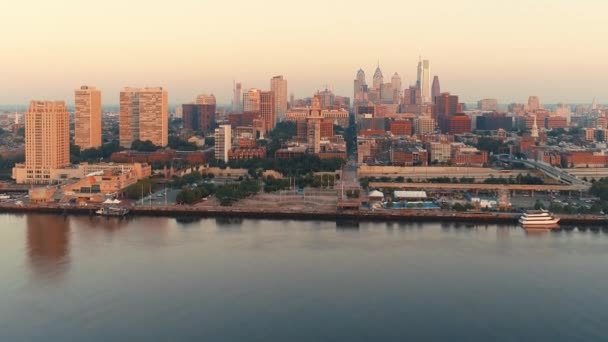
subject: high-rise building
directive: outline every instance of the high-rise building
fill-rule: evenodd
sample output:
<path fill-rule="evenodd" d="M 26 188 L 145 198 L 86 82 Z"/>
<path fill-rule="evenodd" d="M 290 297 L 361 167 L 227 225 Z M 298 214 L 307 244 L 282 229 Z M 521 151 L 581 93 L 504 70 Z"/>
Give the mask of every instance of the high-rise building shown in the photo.
<path fill-rule="evenodd" d="M 397 72 L 395 72 L 391 79 L 392 88 L 397 91 L 401 92 L 402 87 L 402 83 L 401 78 Z"/>
<path fill-rule="evenodd" d="M 483 99 L 478 101 L 478 110 L 485 111 L 497 111 L 498 109 L 498 101 L 495 99 Z"/>
<path fill-rule="evenodd" d="M 215 128 L 216 118 L 216 104 L 183 104 L 182 109 L 183 125 L 184 129 L 188 129 L 194 131 L 198 131 L 205 135 L 211 132 Z"/>
<path fill-rule="evenodd" d="M 100 147 L 102 144 L 102 131 L 101 108 L 101 92 L 94 87 L 82 86 L 75 91 L 75 97 L 74 118 L 75 128 L 74 141 L 75 145 L 80 147 L 81 150 Z"/>
<path fill-rule="evenodd" d="M 25 182 L 30 183 L 52 183 L 51 170 L 70 166 L 69 116 L 66 105 L 63 101 L 31 101 L 28 110 L 25 115 L 25 161 L 24 165 L 26 176 Z"/>
<path fill-rule="evenodd" d="M 434 76 L 432 85 L 431 96 L 431 101 L 434 103 L 436 97 L 440 95 L 441 93 L 440 83 L 439 80 L 438 76 Z"/>
<path fill-rule="evenodd" d="M 541 109 L 540 101 L 538 96 L 530 96 L 528 100 L 528 110 L 533 111 L 535 111 Z"/>
<path fill-rule="evenodd" d="M 276 76 L 271 79 L 271 90 L 274 94 L 275 105 L 276 115 L 276 120 L 281 121 L 285 121 L 285 115 L 287 111 L 287 106 L 288 82 L 281 76 Z"/>
<path fill-rule="evenodd" d="M 382 72 L 378 64 L 377 68 L 373 76 L 373 84 L 372 86 L 374 91 L 380 91 L 380 89 L 384 81 Z"/>
<path fill-rule="evenodd" d="M 233 93 L 232 110 L 235 113 L 242 113 L 243 111 L 243 97 L 242 84 L 240 83 L 234 83 L 233 89 Z"/>
<path fill-rule="evenodd" d="M 325 90 L 321 91 L 317 91 L 313 98 L 313 103 L 315 99 L 319 101 L 318 106 L 319 104 L 319 108 L 324 109 L 330 109 L 334 107 L 335 103 L 335 94 L 330 90 L 326 88 Z M 314 103 L 312 107 L 315 107 Z"/>
<path fill-rule="evenodd" d="M 216 99 L 214 95 L 212 94 L 209 95 L 205 94 L 201 94 L 196 97 L 196 104 L 209 105 L 216 105 Z"/>
<path fill-rule="evenodd" d="M 472 122 L 471 118 L 467 115 L 463 113 L 456 113 L 458 114 L 451 115 L 448 120 L 448 127 L 447 132 L 450 134 L 459 134 L 470 133 L 472 129 Z"/>
<path fill-rule="evenodd" d="M 354 98 L 357 98 L 357 94 L 362 91 L 364 91 L 364 87 L 367 86 L 366 81 L 365 72 L 361 69 L 360 68 L 357 72 L 356 78 L 354 81 Z"/>
<path fill-rule="evenodd" d="M 126 87 L 120 94 L 120 107 L 119 130 L 120 145 L 126 148 L 130 148 L 133 141 L 149 141 L 158 146 L 166 146 L 168 142 L 168 92 L 161 87 L 147 88 L 132 88 Z"/>
<path fill-rule="evenodd" d="M 432 101 L 431 97 L 430 68 L 430 64 L 429 60 L 423 60 L 419 62 L 419 71 L 421 68 L 420 82 L 420 86 L 423 104 L 431 103 Z"/>
<path fill-rule="evenodd" d="M 450 95 L 450 93 L 441 93 L 435 100 L 434 112 L 434 116 L 437 121 L 439 127 L 442 132 L 448 132 L 449 128 L 450 120 L 450 116 L 451 116 L 461 111 L 461 107 L 458 101 L 458 96 L 454 95 Z"/>
<path fill-rule="evenodd" d="M 420 88 L 417 86 L 410 86 L 409 88 L 404 90 L 404 93 L 403 104 L 410 105 L 418 105 L 422 104 L 422 100 Z"/>
<path fill-rule="evenodd" d="M 260 93 L 262 92 L 258 89 L 251 89 L 244 93 L 243 96 L 243 111 L 248 112 L 259 112 L 260 110 Z"/>
<path fill-rule="evenodd" d="M 459 108 L 459 99 L 457 95 L 452 95 L 449 93 L 441 93 L 435 100 L 435 114 L 437 117 L 441 116 L 445 116 L 454 114 L 460 111 Z"/>
<path fill-rule="evenodd" d="M 432 134 L 435 130 L 435 120 L 429 117 L 421 116 L 414 120 L 414 124 L 415 134 L 417 135 Z"/>
<path fill-rule="evenodd" d="M 214 136 L 215 138 L 215 144 L 214 149 L 215 155 L 215 159 L 220 160 L 227 162 L 229 161 L 229 153 L 231 149 L 232 145 L 232 130 L 231 125 L 220 125 L 218 129 L 216 127 Z"/>
<path fill-rule="evenodd" d="M 264 123 L 264 130 L 267 132 L 273 130 L 276 124 L 276 111 L 274 95 L 275 95 L 273 91 L 260 91 L 260 114 L 261 118 Z"/>

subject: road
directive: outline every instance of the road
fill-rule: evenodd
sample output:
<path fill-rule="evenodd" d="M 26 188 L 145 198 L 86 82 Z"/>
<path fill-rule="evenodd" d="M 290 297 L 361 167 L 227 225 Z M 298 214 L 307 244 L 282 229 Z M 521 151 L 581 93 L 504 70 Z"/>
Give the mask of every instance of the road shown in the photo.
<path fill-rule="evenodd" d="M 531 160 L 523 159 L 517 159 L 509 157 L 500 157 L 499 160 L 506 163 L 521 163 L 527 166 L 538 170 L 544 173 L 548 176 L 557 180 L 563 183 L 570 184 L 577 187 L 578 190 L 586 191 L 590 188 L 591 184 L 587 182 L 569 174 L 565 171 L 561 169 L 540 161 Z"/>

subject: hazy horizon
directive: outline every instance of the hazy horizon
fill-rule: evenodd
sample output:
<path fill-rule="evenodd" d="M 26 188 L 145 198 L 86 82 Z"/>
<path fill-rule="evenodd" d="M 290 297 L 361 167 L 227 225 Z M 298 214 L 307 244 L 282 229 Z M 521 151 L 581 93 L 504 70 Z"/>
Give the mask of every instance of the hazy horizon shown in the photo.
<path fill-rule="evenodd" d="M 241 82 L 245 88 L 269 89 L 270 77 L 283 74 L 289 83 L 289 92 L 300 98 L 310 96 L 327 85 L 339 95 L 352 97 L 354 78 L 359 67 L 365 70 L 369 85 L 378 59 L 387 83 L 395 72 L 399 72 L 404 88 L 415 82 L 416 65 L 420 54 L 431 61 L 431 75 L 439 75 L 442 89 L 460 96 L 462 102 L 471 103 L 483 98 L 497 98 L 501 103 L 526 102 L 530 95 L 538 95 L 543 103 L 590 103 L 594 97 L 600 102 L 607 102 L 608 50 L 602 43 L 605 39 L 603 15 L 608 9 L 607 2 L 584 0 L 578 2 L 538 0 L 533 3 L 521 0 L 507 2 L 472 0 L 456 2 L 442 0 L 426 3 L 385 2 L 383 9 L 371 10 L 368 2 L 358 0 L 325 2 L 320 0 L 310 0 L 298 6 L 284 1 L 204 3 L 191 0 L 177 0 L 166 6 L 154 6 L 143 0 L 124 2 L 113 0 L 97 3 L 94 11 L 89 10 L 90 4 L 72 0 L 65 0 L 60 3 L 37 1 L 25 3 L 10 2 L 0 6 L 2 13 L 10 14 L 0 20 L 0 27 L 5 34 L 0 66 L 2 90 L 0 104 L 25 104 L 34 98 L 73 101 L 74 89 L 84 84 L 95 86 L 102 90 L 103 104 L 117 104 L 120 89 L 125 86 L 162 86 L 168 90 L 170 102 L 174 104 L 192 101 L 199 93 L 214 93 L 221 104 L 231 103 L 233 80 Z"/>

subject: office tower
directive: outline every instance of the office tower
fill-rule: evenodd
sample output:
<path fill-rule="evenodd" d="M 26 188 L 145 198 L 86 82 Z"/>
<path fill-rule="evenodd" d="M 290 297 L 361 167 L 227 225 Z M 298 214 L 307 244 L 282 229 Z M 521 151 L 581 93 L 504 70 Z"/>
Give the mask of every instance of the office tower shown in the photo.
<path fill-rule="evenodd" d="M 435 109 L 435 116 L 445 116 L 454 114 L 460 111 L 459 108 L 459 99 L 457 95 L 452 95 L 449 93 L 442 93 L 436 98 Z"/>
<path fill-rule="evenodd" d="M 498 109 L 498 103 L 496 99 L 483 99 L 478 101 L 478 110 L 485 111 L 497 111 Z"/>
<path fill-rule="evenodd" d="M 296 107 L 295 106 L 295 96 L 292 92 L 290 95 L 289 107 L 292 108 Z"/>
<path fill-rule="evenodd" d="M 74 118 L 75 128 L 74 141 L 75 145 L 80 147 L 81 150 L 100 147 L 102 144 L 101 97 L 101 92 L 94 87 L 82 86 L 75 91 L 75 97 Z"/>
<path fill-rule="evenodd" d="M 275 105 L 274 92 L 270 91 L 260 91 L 260 101 L 259 110 L 261 118 L 264 123 L 264 128 L 266 132 L 273 130 L 276 124 L 276 109 Z"/>
<path fill-rule="evenodd" d="M 357 72 L 356 78 L 354 81 L 354 94 L 355 98 L 357 97 L 357 93 L 364 90 L 364 86 L 367 86 L 366 82 L 365 73 L 361 68 Z"/>
<path fill-rule="evenodd" d="M 25 167 L 27 171 L 28 182 L 41 183 L 45 183 L 50 177 L 50 170 L 70 166 L 69 115 L 66 105 L 63 101 L 31 101 L 28 110 L 25 115 Z"/>
<path fill-rule="evenodd" d="M 318 108 L 325 109 L 333 109 L 333 108 L 335 104 L 335 94 L 330 90 L 326 88 L 325 90 L 321 91 L 317 91 L 317 92 L 313 97 L 313 107 Z M 318 107 L 315 107 L 317 104 L 315 103 L 318 99 L 318 102 Z"/>
<path fill-rule="evenodd" d="M 440 85 L 439 79 L 438 76 L 434 76 L 432 85 L 431 96 L 431 100 L 434 104 L 435 101 L 435 98 L 441 94 Z"/>
<path fill-rule="evenodd" d="M 444 132 L 448 132 L 449 128 L 450 120 L 450 116 L 451 116 L 461 111 L 461 107 L 458 101 L 458 96 L 452 95 L 449 93 L 443 93 L 436 97 L 435 101 L 434 112 L 434 117 L 436 120 L 441 131 Z"/>
<path fill-rule="evenodd" d="M 421 91 L 422 100 L 424 104 L 430 103 L 432 102 L 431 95 L 430 72 L 430 64 L 429 60 L 424 60 L 420 59 L 418 64 L 417 77 L 417 83 L 420 87 Z"/>
<path fill-rule="evenodd" d="M 401 78 L 397 72 L 395 72 L 391 79 L 392 88 L 400 92 L 402 88 L 402 83 Z"/>
<path fill-rule="evenodd" d="M 183 128 L 194 131 L 198 131 L 205 135 L 211 132 L 215 128 L 216 118 L 216 104 L 183 104 L 182 106 Z"/>
<path fill-rule="evenodd" d="M 251 89 L 247 91 L 247 92 L 243 94 L 243 102 L 242 100 L 243 107 L 243 111 L 246 112 L 259 112 L 260 110 L 260 95 L 261 91 L 258 89 Z"/>
<path fill-rule="evenodd" d="M 414 126 L 415 134 L 418 135 L 430 134 L 434 133 L 435 129 L 435 122 L 436 121 L 429 117 L 426 117 L 422 116 L 417 118 L 414 121 Z"/>
<path fill-rule="evenodd" d="M 418 105 L 422 104 L 421 92 L 419 87 L 415 86 L 410 86 L 409 88 L 404 90 L 404 98 L 403 103 L 407 105 Z"/>
<path fill-rule="evenodd" d="M 385 83 L 381 85 L 380 92 L 380 99 L 382 103 L 388 104 L 392 104 L 394 101 L 394 93 L 392 83 Z"/>
<path fill-rule="evenodd" d="M 233 92 L 232 111 L 235 113 L 242 113 L 244 109 L 243 108 L 243 97 L 242 84 L 240 83 L 234 83 L 233 86 Z"/>
<path fill-rule="evenodd" d="M 126 87 L 120 94 L 120 107 L 119 130 L 120 145 L 126 148 L 130 148 L 133 141 L 137 140 L 144 141 L 150 140 L 154 145 L 161 146 L 166 146 L 168 142 L 168 92 L 161 87 L 147 88 L 134 88 Z"/>
<path fill-rule="evenodd" d="M 284 79 L 283 76 L 276 76 L 271 79 L 271 90 L 274 94 L 275 106 L 276 116 L 276 120 L 281 121 L 285 121 L 285 116 L 287 109 L 287 103 L 288 85 L 287 80 Z"/>
<path fill-rule="evenodd" d="M 216 99 L 214 95 L 212 94 L 209 95 L 205 94 L 201 94 L 196 97 L 196 104 L 207 105 L 216 105 Z"/>
<path fill-rule="evenodd" d="M 378 63 L 378 65 L 373 76 L 373 90 L 378 91 L 380 91 L 381 87 L 383 83 L 383 75 Z"/>
<path fill-rule="evenodd" d="M 541 109 L 539 97 L 535 96 L 530 96 L 528 100 L 528 110 L 533 111 L 535 111 Z"/>
<path fill-rule="evenodd" d="M 458 113 L 450 116 L 448 120 L 448 127 L 447 132 L 450 134 L 459 134 L 470 133 L 472 129 L 472 122 L 471 118 L 467 115 L 462 113 Z"/>
<path fill-rule="evenodd" d="M 221 125 L 220 127 L 215 129 L 215 147 L 214 145 L 215 153 L 215 159 L 220 160 L 227 162 L 229 161 L 229 152 L 232 146 L 232 129 L 230 125 Z"/>

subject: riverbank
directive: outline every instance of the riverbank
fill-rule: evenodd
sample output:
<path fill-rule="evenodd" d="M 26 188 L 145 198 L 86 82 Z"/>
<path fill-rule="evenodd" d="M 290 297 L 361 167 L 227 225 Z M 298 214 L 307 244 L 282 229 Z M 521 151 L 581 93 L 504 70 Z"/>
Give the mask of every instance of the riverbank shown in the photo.
<path fill-rule="evenodd" d="M 138 206 L 130 207 L 130 215 L 137 216 L 180 217 L 222 217 L 264 219 L 319 220 L 337 221 L 341 220 L 364 221 L 393 221 L 416 222 L 448 222 L 481 223 L 516 224 L 520 214 L 516 213 L 459 212 L 440 210 L 388 210 L 366 211 L 303 210 L 271 210 L 255 208 L 240 208 L 215 206 L 211 207 L 197 207 L 177 205 L 169 205 L 167 206 Z M 99 206 L 71 206 L 49 205 L 16 205 L 2 204 L 0 208 L 0 213 L 42 213 L 68 215 L 94 215 Z M 561 224 L 572 225 L 608 226 L 608 220 L 607 216 L 591 215 L 555 215 L 561 218 Z"/>

